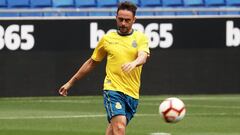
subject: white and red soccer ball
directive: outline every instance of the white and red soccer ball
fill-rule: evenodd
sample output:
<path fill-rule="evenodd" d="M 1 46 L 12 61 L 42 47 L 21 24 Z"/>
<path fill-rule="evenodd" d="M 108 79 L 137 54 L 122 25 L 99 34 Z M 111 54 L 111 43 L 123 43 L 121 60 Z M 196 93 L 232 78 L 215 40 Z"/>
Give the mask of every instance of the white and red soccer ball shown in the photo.
<path fill-rule="evenodd" d="M 174 97 L 173 97 L 165 99 L 160 105 L 159 108 L 159 112 L 162 117 L 166 122 L 171 123 L 175 123 L 183 119 L 186 113 L 186 110 L 185 105 L 182 100 L 179 100 L 181 99 Z"/>

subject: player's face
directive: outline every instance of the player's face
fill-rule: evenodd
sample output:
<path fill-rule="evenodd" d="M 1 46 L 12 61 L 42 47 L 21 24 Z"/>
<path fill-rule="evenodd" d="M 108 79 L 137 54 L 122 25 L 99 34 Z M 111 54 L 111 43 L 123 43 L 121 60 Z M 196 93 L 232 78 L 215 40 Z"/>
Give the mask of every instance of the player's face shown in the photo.
<path fill-rule="evenodd" d="M 119 10 L 117 15 L 116 18 L 118 30 L 121 32 L 119 33 L 126 34 L 127 34 L 131 32 L 132 30 L 132 26 L 136 19 L 132 12 L 127 10 Z"/>

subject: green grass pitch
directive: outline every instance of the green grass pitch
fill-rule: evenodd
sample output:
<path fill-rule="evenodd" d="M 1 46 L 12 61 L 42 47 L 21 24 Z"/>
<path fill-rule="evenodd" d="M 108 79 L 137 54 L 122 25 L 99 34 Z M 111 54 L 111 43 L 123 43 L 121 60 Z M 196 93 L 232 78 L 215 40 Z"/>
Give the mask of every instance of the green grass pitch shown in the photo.
<path fill-rule="evenodd" d="M 162 96 L 141 96 L 137 114 L 130 123 L 127 128 L 127 135 L 150 135 L 154 133 L 167 133 L 173 135 L 240 135 L 240 95 L 166 95 Z M 107 122 L 104 108 L 102 98 L 101 96 L 76 96 L 62 97 L 38 97 L 16 98 L 0 98 L 0 135 L 104 135 Z M 185 102 L 187 111 L 185 118 L 178 123 L 170 124 L 164 122 L 158 113 L 158 107 L 161 101 L 165 98 L 175 96 L 180 98 Z"/>

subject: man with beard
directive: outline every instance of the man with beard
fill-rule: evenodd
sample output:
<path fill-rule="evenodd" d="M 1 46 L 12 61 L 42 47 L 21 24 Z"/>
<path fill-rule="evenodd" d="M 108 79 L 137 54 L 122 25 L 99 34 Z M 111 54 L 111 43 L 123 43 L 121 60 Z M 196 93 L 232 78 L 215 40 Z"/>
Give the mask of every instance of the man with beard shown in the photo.
<path fill-rule="evenodd" d="M 91 71 L 107 56 L 106 72 L 106 76 L 104 82 L 103 94 L 104 98 L 104 103 L 107 114 L 108 121 L 109 123 L 106 130 L 106 135 L 125 135 L 126 127 L 136 112 L 139 97 L 140 81 L 142 66 L 146 61 L 150 53 L 149 50 L 147 37 L 141 32 L 132 29 L 132 26 L 136 19 L 135 15 L 137 7 L 133 4 L 129 2 L 123 2 L 118 5 L 116 19 L 118 30 L 115 32 L 111 32 L 103 36 L 103 37 L 99 42 L 92 55 L 80 68 L 76 74 L 65 84 L 59 89 L 59 93 L 63 96 L 66 96 L 68 91 L 73 85 L 76 81 L 81 79 L 87 74 Z"/>

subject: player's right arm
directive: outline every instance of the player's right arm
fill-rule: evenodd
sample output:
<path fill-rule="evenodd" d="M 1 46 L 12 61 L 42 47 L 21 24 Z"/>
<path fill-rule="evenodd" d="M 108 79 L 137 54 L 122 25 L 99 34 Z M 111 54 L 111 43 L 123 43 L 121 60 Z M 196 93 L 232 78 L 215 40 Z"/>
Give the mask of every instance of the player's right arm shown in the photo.
<path fill-rule="evenodd" d="M 92 54 L 91 58 L 90 58 L 83 64 L 75 75 L 65 84 L 59 89 L 59 94 L 63 96 L 67 96 L 67 93 L 69 89 L 73 86 L 75 82 L 81 79 L 94 69 L 98 63 L 99 63 L 103 60 L 106 55 L 106 52 L 104 48 L 104 38 L 102 38 L 95 49 L 94 50 L 93 54 Z"/>
<path fill-rule="evenodd" d="M 67 96 L 68 90 L 73 86 L 75 82 L 81 79 L 94 69 L 99 62 L 96 61 L 91 58 L 89 58 L 79 69 L 71 79 L 59 89 L 59 94 L 63 96 Z"/>

